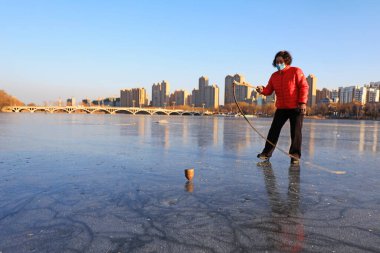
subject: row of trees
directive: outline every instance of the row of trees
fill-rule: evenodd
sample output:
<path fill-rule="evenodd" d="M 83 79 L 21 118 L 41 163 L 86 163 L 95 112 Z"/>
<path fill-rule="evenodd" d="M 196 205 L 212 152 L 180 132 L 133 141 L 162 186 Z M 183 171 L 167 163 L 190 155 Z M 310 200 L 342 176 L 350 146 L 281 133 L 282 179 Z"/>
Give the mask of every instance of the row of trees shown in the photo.
<path fill-rule="evenodd" d="M 240 102 L 238 103 L 240 107 L 245 114 L 254 115 L 259 115 L 272 116 L 274 113 L 276 109 L 274 103 L 270 103 L 266 104 L 260 106 L 260 105 L 251 104 L 244 102 Z M 231 103 L 223 106 L 220 106 L 219 111 L 219 112 L 224 113 L 239 113 L 238 107 L 235 103 Z"/>
<path fill-rule="evenodd" d="M 341 118 L 364 119 L 370 119 L 377 120 L 380 115 L 380 103 L 378 102 L 369 103 L 362 105 L 357 102 L 351 102 L 353 103 L 339 104 L 340 103 L 321 104 L 311 107 L 313 108 L 308 108 L 307 115 L 316 115 L 324 117 L 333 118 Z"/>
<path fill-rule="evenodd" d="M 377 120 L 380 116 L 380 103 L 367 103 L 366 105 L 362 105 L 357 102 L 342 104 L 337 103 L 323 104 L 319 104 L 312 107 L 307 107 L 307 116 L 317 116 L 327 118 L 366 119 L 370 119 Z M 265 104 L 261 106 L 245 103 L 243 102 L 239 102 L 239 105 L 245 114 L 254 114 L 259 115 L 272 116 L 276 109 L 275 105 L 272 103 Z M 239 112 L 236 104 L 232 103 L 233 104 L 228 104 L 219 108 L 219 112 L 226 113 L 237 113 Z"/>
<path fill-rule="evenodd" d="M 5 106 L 19 106 L 24 105 L 24 103 L 20 101 L 20 100 L 8 94 L 3 90 L 0 90 L 0 109 Z"/>

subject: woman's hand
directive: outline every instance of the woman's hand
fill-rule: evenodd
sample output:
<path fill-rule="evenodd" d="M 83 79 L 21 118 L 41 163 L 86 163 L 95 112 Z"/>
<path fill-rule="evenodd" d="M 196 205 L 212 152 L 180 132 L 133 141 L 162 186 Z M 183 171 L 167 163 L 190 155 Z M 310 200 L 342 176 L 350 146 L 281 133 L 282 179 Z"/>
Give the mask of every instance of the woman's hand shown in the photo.
<path fill-rule="evenodd" d="M 301 103 L 301 104 L 298 105 L 299 111 L 300 109 L 300 114 L 301 114 L 305 115 L 306 113 L 306 104 Z"/>
<path fill-rule="evenodd" d="M 257 92 L 261 94 L 263 91 L 264 87 L 262 86 L 257 86 L 256 89 Z"/>

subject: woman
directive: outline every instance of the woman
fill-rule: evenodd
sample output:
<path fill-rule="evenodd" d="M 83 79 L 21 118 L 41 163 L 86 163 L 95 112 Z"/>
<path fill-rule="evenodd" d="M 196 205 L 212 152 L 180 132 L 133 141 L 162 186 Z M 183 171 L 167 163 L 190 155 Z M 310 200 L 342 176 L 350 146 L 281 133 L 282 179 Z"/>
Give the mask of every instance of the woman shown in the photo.
<path fill-rule="evenodd" d="M 277 68 L 277 71 L 272 74 L 266 87 L 260 86 L 255 89 L 261 94 L 267 96 L 275 92 L 276 96 L 276 110 L 263 151 L 257 157 L 263 160 L 268 160 L 271 156 L 275 148 L 272 144 L 276 145 L 282 128 L 286 121 L 289 119 L 291 128 L 291 144 L 289 152 L 292 164 L 298 164 L 301 156 L 302 130 L 303 119 L 306 112 L 306 106 L 308 95 L 308 84 L 304 75 L 300 68 L 290 66 L 292 62 L 292 57 L 288 51 L 280 51 L 275 56 L 272 65 Z"/>

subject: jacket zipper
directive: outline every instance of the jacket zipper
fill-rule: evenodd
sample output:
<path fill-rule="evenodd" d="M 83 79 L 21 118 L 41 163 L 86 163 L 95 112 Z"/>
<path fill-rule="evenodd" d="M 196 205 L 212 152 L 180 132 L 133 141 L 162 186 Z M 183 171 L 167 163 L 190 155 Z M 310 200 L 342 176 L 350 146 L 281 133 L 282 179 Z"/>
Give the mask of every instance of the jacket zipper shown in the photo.
<path fill-rule="evenodd" d="M 283 72 L 282 71 L 280 72 L 281 76 L 281 86 L 283 97 L 285 93 L 284 92 L 283 77 Z M 285 101 L 282 102 L 285 103 Z M 284 100 L 284 97 L 283 98 Z"/>

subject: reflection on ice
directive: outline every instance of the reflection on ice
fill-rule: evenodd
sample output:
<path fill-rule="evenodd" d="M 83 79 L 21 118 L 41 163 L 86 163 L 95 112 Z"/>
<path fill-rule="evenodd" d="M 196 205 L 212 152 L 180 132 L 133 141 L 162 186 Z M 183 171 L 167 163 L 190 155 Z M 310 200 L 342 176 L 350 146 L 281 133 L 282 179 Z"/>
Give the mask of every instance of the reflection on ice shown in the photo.
<path fill-rule="evenodd" d="M 268 233 L 268 242 L 273 243 L 273 248 L 282 252 L 300 252 L 303 248 L 303 244 L 305 237 L 304 227 L 302 214 L 299 209 L 300 197 L 300 166 L 290 166 L 288 180 L 289 182 L 287 196 L 285 200 L 283 200 L 280 194 L 272 166 L 270 164 L 263 170 L 266 190 L 268 195 L 268 199 L 271 209 L 271 222 L 269 223 L 275 224 L 275 233 Z"/>
<path fill-rule="evenodd" d="M 194 182 L 192 181 L 187 181 L 185 184 L 185 190 L 188 192 L 193 192 L 194 190 Z"/>
<path fill-rule="evenodd" d="M 378 137 L 378 131 L 379 133 L 378 127 L 378 123 L 376 122 L 375 126 L 374 124 L 373 139 L 372 152 L 376 153 L 375 152 L 377 151 Z"/>

